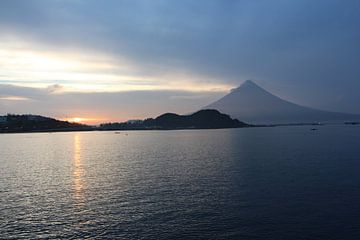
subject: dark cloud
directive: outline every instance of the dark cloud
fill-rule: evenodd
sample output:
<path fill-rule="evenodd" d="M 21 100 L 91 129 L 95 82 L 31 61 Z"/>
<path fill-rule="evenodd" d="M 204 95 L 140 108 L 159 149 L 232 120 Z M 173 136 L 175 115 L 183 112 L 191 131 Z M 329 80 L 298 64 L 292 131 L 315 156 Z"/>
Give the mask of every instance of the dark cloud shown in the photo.
<path fill-rule="evenodd" d="M 210 81 L 226 82 L 236 85 L 248 78 L 254 78 L 271 90 L 289 99 L 305 105 L 339 111 L 359 112 L 360 69 L 357 65 L 360 61 L 360 1 L 325 0 L 277 1 L 254 0 L 226 1 L 219 0 L 179 1 L 158 0 L 148 1 L 90 1 L 22 1 L 12 0 L 0 2 L 0 30 L 5 33 L 10 33 L 55 47 L 83 48 L 106 52 L 111 55 L 125 57 L 137 64 L 144 74 L 148 75 L 179 69 L 203 76 Z"/>
<path fill-rule="evenodd" d="M 0 95 L 5 96 L 17 96 L 35 100 L 44 100 L 47 95 L 47 92 L 42 89 L 33 88 L 16 86 L 8 84 L 0 84 Z"/>

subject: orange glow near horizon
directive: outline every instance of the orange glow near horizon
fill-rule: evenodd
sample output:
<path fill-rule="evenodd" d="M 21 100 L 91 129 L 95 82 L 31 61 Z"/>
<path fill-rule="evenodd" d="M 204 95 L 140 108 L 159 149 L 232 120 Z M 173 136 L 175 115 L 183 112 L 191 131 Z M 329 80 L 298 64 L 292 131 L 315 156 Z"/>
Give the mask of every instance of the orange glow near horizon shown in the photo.
<path fill-rule="evenodd" d="M 68 117 L 66 118 L 62 118 L 61 120 L 70 122 L 74 123 L 85 124 L 96 124 L 100 123 L 106 119 L 93 118 L 79 117 Z"/>

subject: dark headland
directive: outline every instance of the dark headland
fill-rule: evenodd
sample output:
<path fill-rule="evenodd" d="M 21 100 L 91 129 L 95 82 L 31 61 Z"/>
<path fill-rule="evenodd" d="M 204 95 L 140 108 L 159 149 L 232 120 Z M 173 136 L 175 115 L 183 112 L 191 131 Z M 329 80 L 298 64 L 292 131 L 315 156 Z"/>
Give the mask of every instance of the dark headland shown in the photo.
<path fill-rule="evenodd" d="M 38 115 L 29 115 L 31 114 L 23 115 L 17 115 L 9 114 L 5 116 L 0 116 L 0 133 L 10 133 L 33 132 L 49 132 L 72 131 L 84 131 L 93 130 L 93 127 L 77 123 L 67 122 L 69 121 L 63 121 L 52 118 L 42 116 Z"/>

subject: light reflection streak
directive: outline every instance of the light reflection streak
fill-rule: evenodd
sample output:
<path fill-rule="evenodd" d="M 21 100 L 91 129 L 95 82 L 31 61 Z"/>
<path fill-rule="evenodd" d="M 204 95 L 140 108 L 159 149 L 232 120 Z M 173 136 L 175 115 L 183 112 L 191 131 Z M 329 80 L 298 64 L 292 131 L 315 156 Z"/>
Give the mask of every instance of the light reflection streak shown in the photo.
<path fill-rule="evenodd" d="M 81 138 L 79 134 L 75 134 L 74 139 L 74 170 L 73 174 L 74 188 L 74 198 L 76 201 L 76 203 L 82 205 L 84 202 L 84 180 L 83 178 L 84 174 L 84 170 L 81 155 Z"/>

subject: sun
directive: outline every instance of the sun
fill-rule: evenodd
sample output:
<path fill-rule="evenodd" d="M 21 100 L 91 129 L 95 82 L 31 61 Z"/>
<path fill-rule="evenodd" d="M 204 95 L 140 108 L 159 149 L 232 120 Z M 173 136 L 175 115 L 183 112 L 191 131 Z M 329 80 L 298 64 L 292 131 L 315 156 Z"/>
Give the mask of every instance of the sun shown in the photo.
<path fill-rule="evenodd" d="M 80 123 L 86 120 L 84 118 L 74 117 L 76 118 L 72 118 L 71 121 L 71 122 Z"/>
<path fill-rule="evenodd" d="M 61 118 L 61 120 L 66 121 L 73 123 L 84 124 L 96 124 L 100 123 L 100 122 L 105 120 L 106 119 L 98 118 L 93 118 L 77 117 L 68 117 L 64 118 Z"/>
<path fill-rule="evenodd" d="M 90 120 L 86 118 L 76 117 L 69 117 L 71 118 L 66 118 L 62 119 L 62 120 L 74 123 L 83 123 L 88 121 Z"/>

